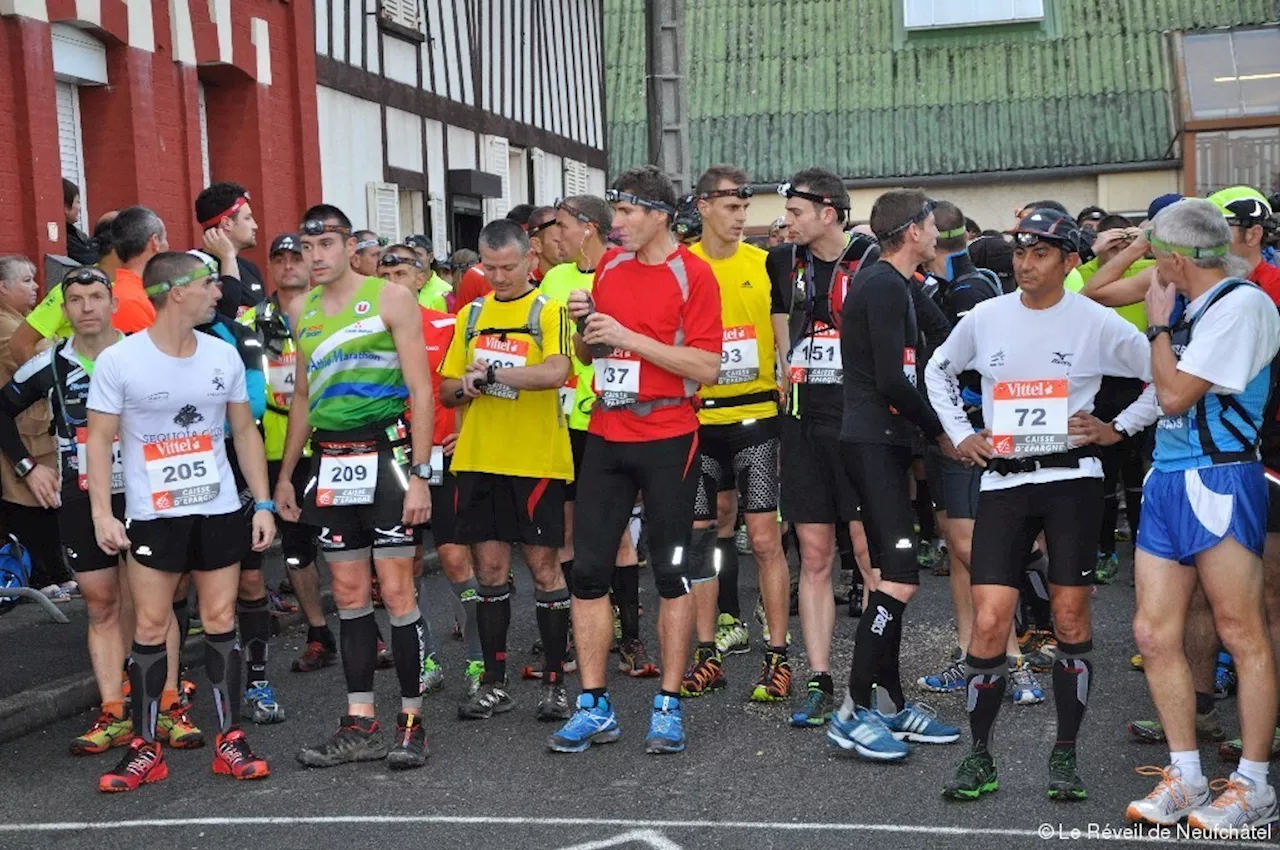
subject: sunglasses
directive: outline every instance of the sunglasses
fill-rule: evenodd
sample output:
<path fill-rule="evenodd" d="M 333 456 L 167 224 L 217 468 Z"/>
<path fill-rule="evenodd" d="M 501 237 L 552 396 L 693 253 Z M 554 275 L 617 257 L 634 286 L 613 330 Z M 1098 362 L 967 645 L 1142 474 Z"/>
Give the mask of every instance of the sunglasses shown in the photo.
<path fill-rule="evenodd" d="M 926 199 L 922 209 L 901 224 L 885 234 L 883 238 L 887 239 L 900 233 L 906 230 L 912 225 L 923 223 L 936 208 L 937 202 L 932 199 Z"/>
<path fill-rule="evenodd" d="M 381 257 L 378 263 L 379 268 L 395 267 L 405 265 L 414 267 L 420 270 L 423 268 L 421 263 L 416 257 L 410 258 L 391 253 Z"/>
<path fill-rule="evenodd" d="M 662 212 L 674 217 L 677 213 L 674 208 L 663 202 L 640 197 L 631 192 L 625 192 L 615 189 L 608 189 L 605 194 L 606 201 L 610 203 L 624 203 L 654 211 Z"/>
<path fill-rule="evenodd" d="M 202 265 L 190 272 L 168 281 L 164 281 L 145 288 L 145 293 L 149 296 L 156 296 L 177 288 L 189 285 L 204 278 L 214 276 L 213 270 L 206 265 Z"/>
<path fill-rule="evenodd" d="M 350 237 L 351 232 L 350 228 L 340 225 L 332 224 L 319 220 L 312 219 L 302 223 L 300 230 L 302 234 L 312 236 L 318 236 L 327 233 L 335 233 Z"/>
<path fill-rule="evenodd" d="M 754 195 L 754 188 L 745 185 L 739 187 L 727 189 L 719 189 L 699 194 L 696 196 L 698 200 L 709 200 L 724 197 L 735 197 L 742 200 L 750 200 Z"/>
<path fill-rule="evenodd" d="M 777 194 L 789 199 L 798 197 L 818 204 L 828 206 L 840 210 L 849 210 L 849 204 L 847 196 L 835 197 L 821 195 L 816 193 L 798 189 L 790 182 L 784 182 L 777 187 Z"/>
<path fill-rule="evenodd" d="M 359 250 L 376 247 L 384 247 L 390 243 L 387 237 L 380 236 L 374 240 L 364 240 L 356 242 L 356 249 Z"/>

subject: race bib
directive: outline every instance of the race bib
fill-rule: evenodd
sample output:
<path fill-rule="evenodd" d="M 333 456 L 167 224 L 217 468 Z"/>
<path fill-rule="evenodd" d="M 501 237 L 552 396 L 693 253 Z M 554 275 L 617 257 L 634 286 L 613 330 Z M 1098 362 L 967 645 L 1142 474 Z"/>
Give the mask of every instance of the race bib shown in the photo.
<path fill-rule="evenodd" d="M 207 434 L 143 444 L 144 458 L 150 487 L 153 508 L 158 512 L 180 507 L 206 503 L 217 497 L 220 491 L 220 480 L 213 448 L 213 438 Z"/>
<path fill-rule="evenodd" d="M 993 388 L 993 402 L 992 443 L 996 457 L 1018 457 L 1044 455 L 1068 451 L 1068 381 L 1064 379 L 1047 380 L 998 381 Z"/>
<path fill-rule="evenodd" d="M 595 380 L 594 387 L 604 406 L 610 408 L 621 407 L 637 403 L 639 398 L 641 361 L 629 352 L 614 348 L 608 357 L 595 360 Z"/>
<path fill-rule="evenodd" d="M 431 452 L 431 457 L 430 462 L 432 469 L 432 475 L 429 481 L 429 486 L 439 486 L 443 484 L 443 476 L 444 454 L 442 446 L 433 446 Z"/>
<path fill-rule="evenodd" d="M 374 444 L 370 443 L 322 444 L 317 486 L 316 507 L 367 505 L 374 502 L 378 473 L 378 453 Z"/>
<path fill-rule="evenodd" d="M 267 360 L 267 379 L 273 405 L 277 407 L 287 409 L 290 405 L 295 390 L 296 368 L 296 352 L 283 353 L 278 360 L 271 359 Z"/>
<path fill-rule="evenodd" d="M 515 368 L 527 366 L 529 346 L 528 341 L 511 339 L 505 340 L 495 336 L 482 335 L 476 339 L 474 356 L 479 359 L 483 359 L 493 366 L 499 368 Z M 484 394 L 499 398 L 513 400 L 518 397 L 519 391 L 500 382 L 480 388 Z"/>
<path fill-rule="evenodd" d="M 755 327 L 749 326 L 724 327 L 720 369 L 718 384 L 728 385 L 752 382 L 759 378 L 759 355 Z"/>
<path fill-rule="evenodd" d="M 828 385 L 843 383 L 843 368 L 839 334 L 838 330 L 833 327 L 820 325 L 813 335 L 802 339 L 792 352 L 789 363 L 789 368 L 790 382 Z"/>
<path fill-rule="evenodd" d="M 81 491 L 87 491 L 87 428 L 76 428 L 76 440 L 78 483 Z M 122 458 L 118 437 L 112 444 L 111 485 L 112 494 L 123 493 L 125 488 Z"/>
<path fill-rule="evenodd" d="M 578 376 L 572 373 L 565 385 L 561 386 L 558 391 L 561 408 L 566 418 L 572 415 L 575 408 L 577 385 L 578 387 Z"/>
<path fill-rule="evenodd" d="M 903 371 L 905 376 L 913 387 L 918 387 L 917 360 L 915 348 L 904 348 L 903 353 Z"/>

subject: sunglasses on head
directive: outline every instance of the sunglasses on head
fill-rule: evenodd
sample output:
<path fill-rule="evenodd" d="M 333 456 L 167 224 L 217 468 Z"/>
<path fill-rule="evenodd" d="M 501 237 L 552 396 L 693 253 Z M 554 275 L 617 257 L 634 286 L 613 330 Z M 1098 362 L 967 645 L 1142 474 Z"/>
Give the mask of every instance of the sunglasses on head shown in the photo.
<path fill-rule="evenodd" d="M 791 182 L 784 182 L 777 187 L 777 193 L 787 199 L 800 198 L 822 205 L 828 206 L 838 210 L 849 210 L 849 204 L 847 196 L 833 197 L 798 189 Z"/>
<path fill-rule="evenodd" d="M 312 219 L 304 222 L 300 229 L 301 233 L 312 236 L 318 236 L 327 233 L 336 233 L 345 236 L 349 236 L 351 232 L 350 228 L 340 225 L 327 223 L 321 220 Z"/>
<path fill-rule="evenodd" d="M 724 197 L 735 197 L 742 200 L 750 200 L 754 195 L 754 191 L 752 187 L 745 185 L 734 188 L 719 189 L 701 193 L 695 197 L 699 200 L 709 200 Z"/>
<path fill-rule="evenodd" d="M 412 266 L 420 270 L 423 268 L 421 262 L 416 256 L 412 258 L 403 256 L 393 253 L 389 253 L 380 258 L 378 265 L 380 268 L 393 267 L 404 265 Z"/>
<path fill-rule="evenodd" d="M 931 198 L 926 200 L 921 210 L 907 219 L 907 220 L 884 235 L 885 239 L 892 237 L 908 229 L 911 225 L 923 223 L 936 208 L 937 202 Z"/>
<path fill-rule="evenodd" d="M 606 190 L 605 199 L 610 203 L 624 203 L 655 211 L 662 212 L 674 217 L 677 213 L 674 208 L 663 202 L 640 197 L 631 192 L 625 192 L 615 189 Z"/>
<path fill-rule="evenodd" d="M 356 249 L 359 250 L 376 247 L 384 247 L 390 243 L 387 237 L 380 236 L 376 239 L 368 239 L 356 242 Z"/>

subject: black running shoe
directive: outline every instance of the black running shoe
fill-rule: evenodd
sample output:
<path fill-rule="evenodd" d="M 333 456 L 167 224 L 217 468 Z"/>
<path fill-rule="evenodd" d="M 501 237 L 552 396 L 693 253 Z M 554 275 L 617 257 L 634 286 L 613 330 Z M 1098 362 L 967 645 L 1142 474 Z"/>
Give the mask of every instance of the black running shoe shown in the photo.
<path fill-rule="evenodd" d="M 1051 752 L 1049 760 L 1049 769 L 1050 777 L 1047 794 L 1050 799 L 1061 801 L 1082 801 L 1088 798 L 1087 791 L 1077 773 L 1076 751 L 1074 747 L 1066 746 L 1055 746 Z"/>
<path fill-rule="evenodd" d="M 562 722 L 567 720 L 571 717 L 573 712 L 569 704 L 564 686 L 558 682 L 552 682 L 542 686 L 542 693 L 536 709 L 536 719 L 541 722 Z"/>
<path fill-rule="evenodd" d="M 505 681 L 496 683 L 482 683 L 478 691 L 458 705 L 458 714 L 460 719 L 469 720 L 489 719 L 495 714 L 506 713 L 514 708 L 514 702 L 507 691 Z"/>
<path fill-rule="evenodd" d="M 429 747 L 420 716 L 401 712 L 397 717 L 395 743 L 387 754 L 386 759 L 390 769 L 409 769 L 421 767 L 425 764 L 429 755 Z"/>
<path fill-rule="evenodd" d="M 349 715 L 342 717 L 339 729 L 327 740 L 315 746 L 306 747 L 299 752 L 297 758 L 305 766 L 322 768 L 353 762 L 381 760 L 387 756 L 388 747 L 376 719 Z"/>
<path fill-rule="evenodd" d="M 982 795 L 995 792 L 999 788 L 995 761 L 985 748 L 975 748 L 958 764 L 954 778 L 943 790 L 943 796 L 957 801 L 969 801 L 979 799 Z"/>

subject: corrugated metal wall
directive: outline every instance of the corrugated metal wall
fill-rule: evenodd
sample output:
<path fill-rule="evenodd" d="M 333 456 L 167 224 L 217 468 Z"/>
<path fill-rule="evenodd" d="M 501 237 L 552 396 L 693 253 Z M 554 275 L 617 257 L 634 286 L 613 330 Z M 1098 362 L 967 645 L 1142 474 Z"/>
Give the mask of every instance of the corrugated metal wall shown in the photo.
<path fill-rule="evenodd" d="M 1044 24 L 905 34 L 901 25 L 901 0 L 687 0 L 686 13 L 692 165 L 695 171 L 719 160 L 740 163 L 759 181 L 782 179 L 800 167 L 819 163 L 851 178 L 909 176 L 1153 161 L 1166 158 L 1174 135 L 1172 99 L 1173 76 L 1164 52 L 1163 31 L 1270 22 L 1279 17 L 1276 0 L 1048 0 Z M 646 160 L 643 0 L 605 0 L 606 92 L 611 167 L 615 171 Z"/>

